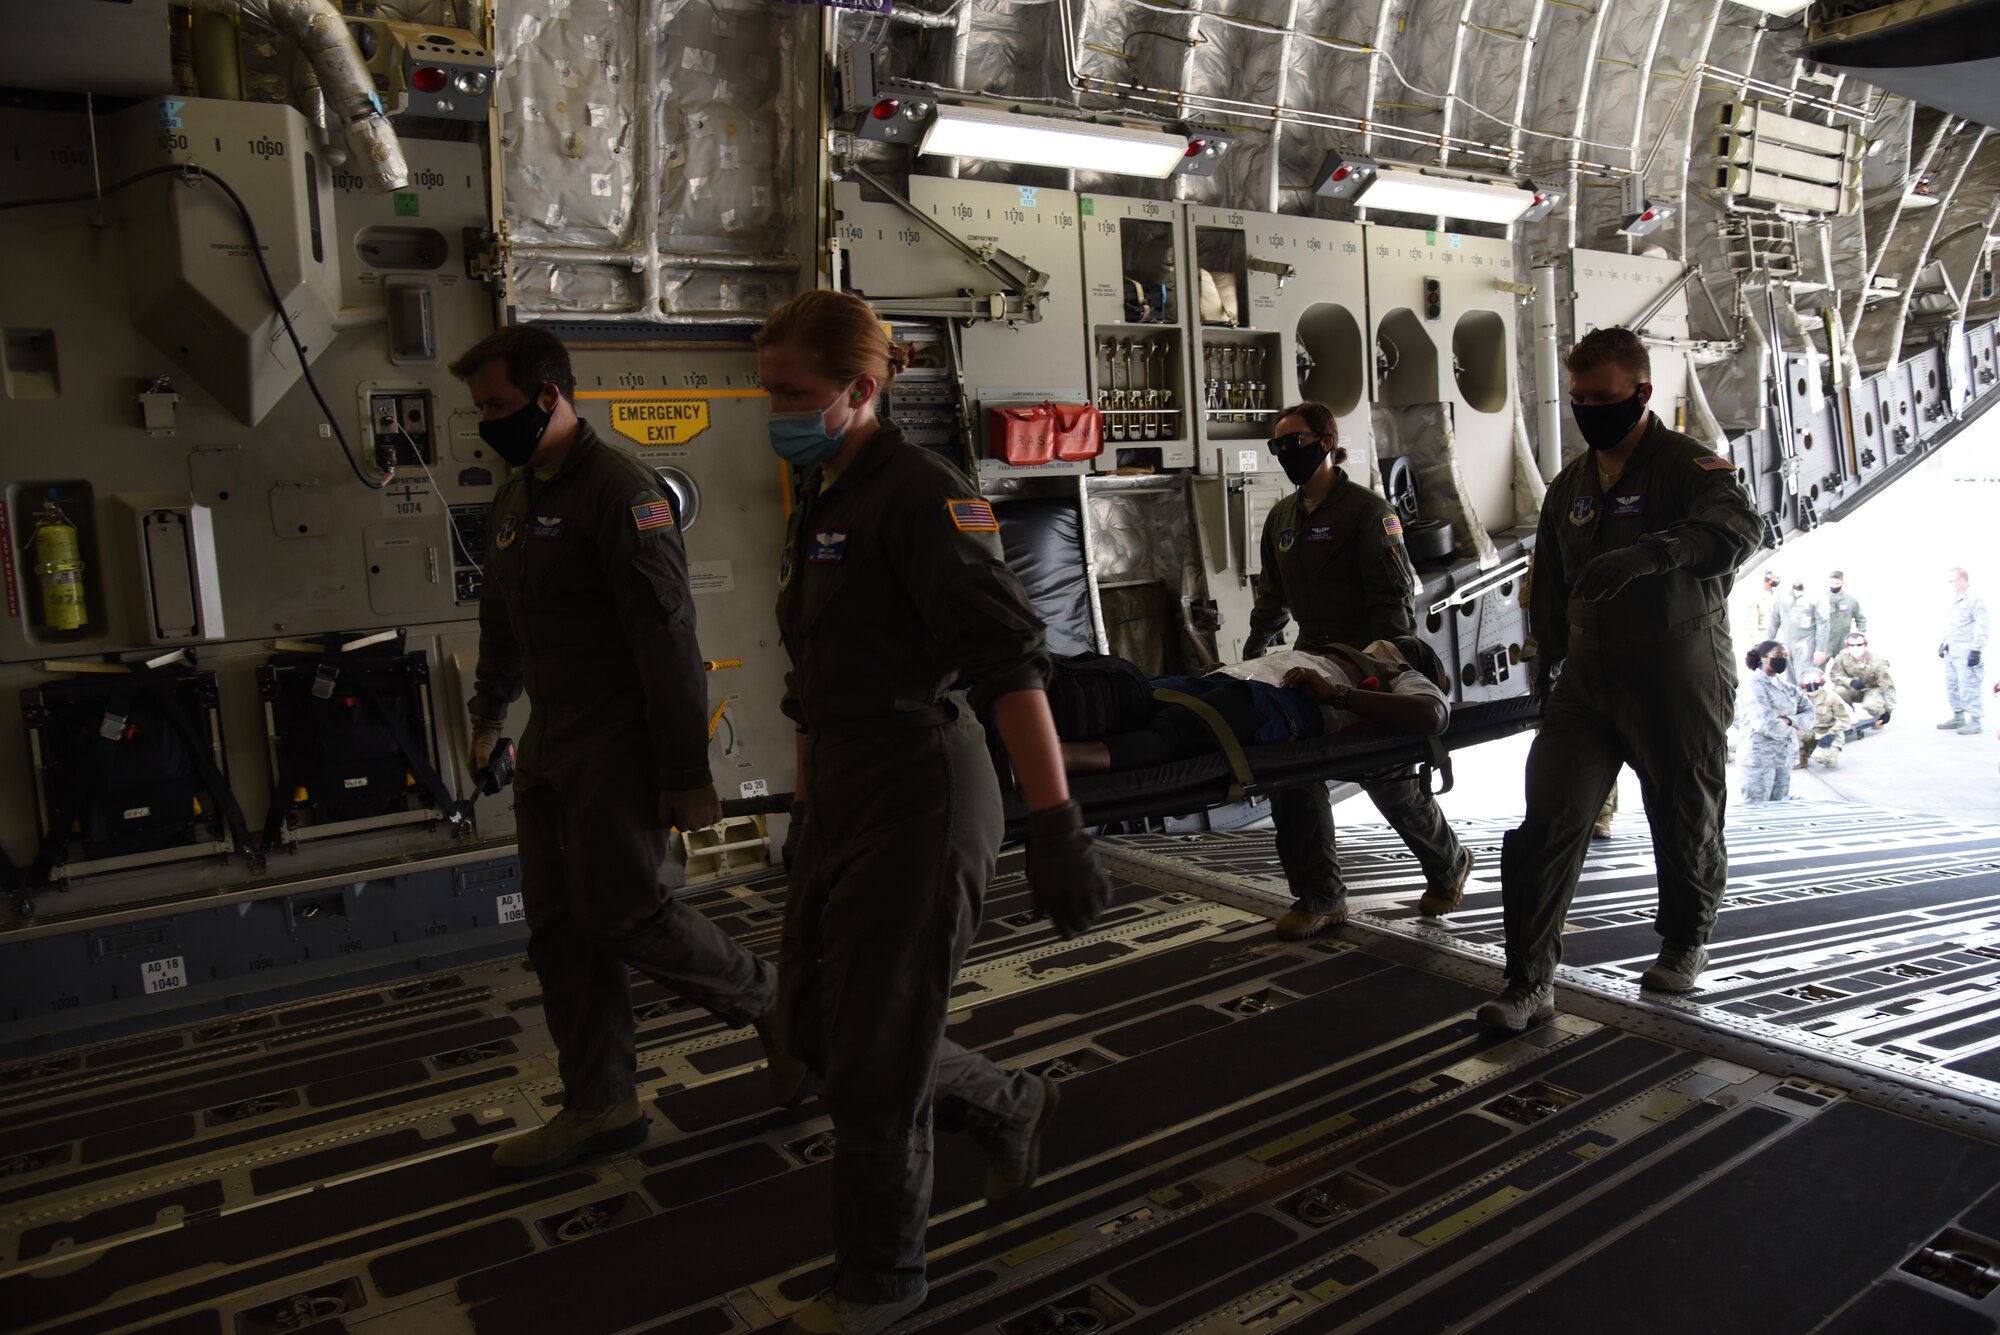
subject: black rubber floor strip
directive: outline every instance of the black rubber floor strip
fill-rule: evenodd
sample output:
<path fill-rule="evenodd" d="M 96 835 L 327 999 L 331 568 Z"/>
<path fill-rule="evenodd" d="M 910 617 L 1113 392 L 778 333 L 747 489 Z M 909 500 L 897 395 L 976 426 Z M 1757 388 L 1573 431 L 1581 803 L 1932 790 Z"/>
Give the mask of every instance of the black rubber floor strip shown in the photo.
<path fill-rule="evenodd" d="M 1253 1291 L 1309 1263 L 1315 1255 L 1339 1247 L 1424 1203 L 1550 1144 L 1575 1136 L 1577 1127 L 1598 1112 L 1673 1079 L 1696 1063 L 1697 1058 L 1610 1030 L 1618 1039 L 1608 1047 L 1634 1046 L 1634 1058 L 1654 1056 L 1654 1064 L 1538 1122 L 1522 1128 L 1486 1150 L 1455 1162 L 1432 1161 L 1433 1174 L 1354 1213 L 1339 1223 L 1300 1238 L 1241 1271 L 1189 1291 L 1172 1304 L 1138 1318 L 1122 1330 L 1132 1335 L 1164 1331 L 1226 1304 L 1237 1294 Z M 1520 1070 L 1480 1092 L 1482 1101 L 1541 1079 L 1563 1086 L 1564 1067 L 1559 1064 L 1544 1072 Z M 1321 1170 L 1329 1173 L 1344 1165 L 1329 1162 Z M 1591 1061 L 1596 1054 L 1584 1054 L 1578 1061 Z"/>
<path fill-rule="evenodd" d="M 1486 1335 L 1613 1327 L 1625 1335 L 1686 1335 L 1691 1276 L 1699 1276 L 1700 1314 L 1711 1331 L 1806 1330 L 1839 1310 L 1859 1290 L 1890 1270 L 2000 1178 L 2000 1148 L 1857 1104 L 1843 1103 L 1823 1111 L 1799 1130 L 1603 1247 L 1589 1264 L 1556 1276 L 1477 1328 Z"/>
<path fill-rule="evenodd" d="M 450 1130 L 442 1136 L 426 1136 L 421 1128 L 410 1127 L 334 1145 L 319 1151 L 252 1168 L 251 1185 L 256 1195 L 272 1194 L 344 1176 L 449 1145 L 490 1136 L 493 1132 L 515 1126 L 512 1118 L 486 1122 L 467 1112 L 453 1117 Z"/>
<path fill-rule="evenodd" d="M 19 1328 L 57 1320 L 46 1335 L 91 1335 L 181 1307 L 213 1301 L 338 1262 L 499 1215 L 592 1186 L 596 1178 L 588 1172 L 568 1173 L 481 1197 L 494 1186 L 488 1150 L 483 1145 L 239 1212 L 206 1218 L 171 1231 L 111 1246 L 85 1264 L 54 1273 L 18 1272 L 0 1277 L 0 1310 Z M 119 1303 L 119 1295 L 213 1265 L 227 1268 L 215 1276 Z M 462 1202 L 405 1218 L 412 1202 Z"/>
<path fill-rule="evenodd" d="M 1818 1328 L 1817 1335 L 1991 1335 L 2000 1327 L 1991 1315 L 1960 1304 L 1941 1293 L 1921 1290 L 1911 1283 L 1891 1282 L 1876 1284 L 1825 1325 Z"/>
<path fill-rule="evenodd" d="M 831 1250 L 826 1165 L 814 1165 L 728 1193 L 703 1208 L 699 1222 L 677 1209 L 522 1262 L 459 1287 L 480 1335 L 538 1335 L 559 1325 L 572 1335 L 620 1330 L 663 1308 L 673 1310 L 821 1257 Z M 1043 1162 L 1052 1166 L 1089 1158 L 1211 1110 L 1218 1098 L 1232 1102 L 1264 1080 L 1276 1082 L 1300 1068 L 1299 1035 L 1340 1032 L 1344 1044 L 1363 1049 L 1466 1006 L 1472 990 L 1413 969 L 1366 974 L 1351 984 L 1094 1073 L 1072 1086 L 1078 1095 L 1049 1128 Z M 637 1293 L 622 1293 L 616 1276 L 642 1272 L 662 1248 L 672 1248 L 680 1263 Z M 581 1289 L 600 1295 L 587 1314 L 559 1296 Z M 1079 1105 L 1088 1102 L 1111 1113 L 1092 1115 Z"/>
<path fill-rule="evenodd" d="M 315 1127 L 344 1118 L 362 1116 L 421 1099 L 444 1096 L 477 1086 L 516 1079 L 522 1072 L 520 1067 L 501 1066 L 449 1079 L 441 1079 L 416 1090 L 410 1090 L 333 1110 L 246 1126 L 240 1130 L 206 1137 L 194 1147 L 101 1164 L 89 1170 L 47 1179 L 0 1194 L 0 1207 L 39 1197 L 72 1196 L 82 1187 L 110 1176 L 142 1172 L 196 1154 L 206 1156 L 260 1141 L 296 1138 Z"/>
<path fill-rule="evenodd" d="M 514 1218 L 501 1218 L 444 1235 L 372 1259 L 366 1268 L 378 1291 L 385 1297 L 394 1297 L 448 1281 L 476 1269 L 510 1262 L 534 1251 L 534 1242 L 526 1226 Z"/>
<path fill-rule="evenodd" d="M 192 1112 L 310 1082 L 322 1083 L 400 1061 L 520 1032 L 519 1022 L 507 1017 L 490 1018 L 474 1011 L 458 1013 L 462 1022 L 440 1030 L 429 1025 L 398 1027 L 397 1035 L 354 1035 L 329 1047 L 288 1054 L 281 1062 L 266 1054 L 211 1072 L 202 1072 L 94 1094 L 60 1104 L 18 1112 L 0 1121 L 8 1130 L 0 1134 L 0 1156 L 32 1148 L 47 1140 L 47 1127 L 60 1126 L 67 1137 L 87 1136 L 153 1121 L 173 1113 Z"/>
<path fill-rule="evenodd" d="M 1367 1329 L 1370 1335 L 1436 1335 L 1509 1294 L 1527 1288 L 1549 1269 L 1586 1257 L 1614 1229 L 1656 1207 L 1662 1199 L 1794 1125 L 1789 1119 L 1756 1107 L 1732 1119 L 1716 1104 L 1698 1104 L 1627 1147 L 1597 1156 L 1557 1187 L 1515 1204 L 1500 1215 L 1477 1222 L 1449 1241 L 1379 1278 L 1352 1297 L 1344 1295 L 1287 1328 L 1287 1335 L 1321 1335 L 1342 1328 Z M 1542 1223 L 1549 1215 L 1619 1173 L 1634 1169 L 1634 1156 L 1663 1156 L 1638 1166 L 1631 1177 L 1569 1215 Z M 1477 1252 L 1485 1258 L 1447 1283 L 1436 1282 L 1441 1272 Z M 1410 1292 L 1416 1298 L 1369 1325 L 1366 1317 Z M 1336 1275 L 1330 1269 L 1304 1278 L 1297 1286 L 1308 1291 Z"/>
<path fill-rule="evenodd" d="M 75 1248 L 86 1247 L 101 1240 L 154 1224 L 165 1209 L 178 1208 L 184 1216 L 220 1208 L 225 1200 L 221 1183 L 204 1182 L 107 1206 L 80 1219 L 60 1221 L 31 1228 L 22 1234 L 16 1258 L 27 1262 L 48 1254 L 62 1241 Z"/>

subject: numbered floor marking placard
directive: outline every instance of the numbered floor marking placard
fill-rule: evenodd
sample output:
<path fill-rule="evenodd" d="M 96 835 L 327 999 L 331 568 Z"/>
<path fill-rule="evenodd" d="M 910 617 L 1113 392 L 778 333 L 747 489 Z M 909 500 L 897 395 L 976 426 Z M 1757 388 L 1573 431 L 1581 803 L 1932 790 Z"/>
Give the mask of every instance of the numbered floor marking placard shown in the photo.
<path fill-rule="evenodd" d="M 187 985 L 183 957 L 176 956 L 145 962 L 142 966 L 142 978 L 144 993 L 151 994 L 180 989 Z"/>

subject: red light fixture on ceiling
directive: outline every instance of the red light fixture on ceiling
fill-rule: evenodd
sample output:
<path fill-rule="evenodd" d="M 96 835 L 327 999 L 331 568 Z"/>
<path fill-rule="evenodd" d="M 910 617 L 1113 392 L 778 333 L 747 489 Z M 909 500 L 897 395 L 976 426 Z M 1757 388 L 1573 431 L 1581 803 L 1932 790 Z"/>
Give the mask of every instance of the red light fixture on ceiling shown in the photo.
<path fill-rule="evenodd" d="M 410 86 L 417 91 L 426 94 L 434 94 L 442 92 L 447 86 L 449 79 L 446 69 L 434 66 L 422 66 L 412 71 L 409 77 Z"/>
<path fill-rule="evenodd" d="M 900 100 L 893 98 L 886 98 L 875 103 L 871 111 L 873 118 L 877 120 L 890 120 L 897 115 L 901 107 Z"/>

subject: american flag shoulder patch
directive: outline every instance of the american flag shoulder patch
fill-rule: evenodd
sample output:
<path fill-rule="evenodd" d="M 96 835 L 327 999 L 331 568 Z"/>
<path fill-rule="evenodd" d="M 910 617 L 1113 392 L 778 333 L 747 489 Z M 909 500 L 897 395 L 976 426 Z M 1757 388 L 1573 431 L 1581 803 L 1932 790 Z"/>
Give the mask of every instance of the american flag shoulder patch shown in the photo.
<path fill-rule="evenodd" d="M 964 499 L 947 501 L 949 514 L 956 528 L 961 531 L 974 532 L 998 532 L 1000 526 L 991 505 L 983 499 Z"/>
<path fill-rule="evenodd" d="M 642 533 L 653 529 L 673 527 L 675 522 L 671 507 L 665 499 L 653 499 L 638 502 L 630 506 L 636 530 Z"/>
<path fill-rule="evenodd" d="M 1695 464 L 1705 470 L 1713 471 L 1728 470 L 1734 470 L 1736 466 L 1731 460 L 1718 455 L 1708 455 L 1696 459 Z"/>
<path fill-rule="evenodd" d="M 1383 516 L 1381 522 L 1386 536 L 1395 537 L 1402 535 L 1403 531 L 1403 525 L 1398 515 L 1393 514 Z"/>

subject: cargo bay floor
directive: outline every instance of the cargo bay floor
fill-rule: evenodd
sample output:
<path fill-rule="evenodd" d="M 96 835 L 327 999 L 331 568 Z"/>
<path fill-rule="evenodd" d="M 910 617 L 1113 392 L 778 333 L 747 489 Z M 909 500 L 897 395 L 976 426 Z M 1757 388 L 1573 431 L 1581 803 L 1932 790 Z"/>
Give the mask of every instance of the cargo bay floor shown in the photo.
<path fill-rule="evenodd" d="M 1498 883 L 1482 876 L 1448 925 L 1418 920 L 1411 864 L 1384 827 L 1346 826 L 1341 850 L 1360 912 L 1336 940 L 1284 946 L 1264 921 L 1284 906 L 1267 835 L 1114 840 L 1120 901 L 1098 932 L 1065 945 L 1033 918 L 1011 855 L 959 988 L 952 1034 L 1005 1062 L 1052 1070 L 1065 1084 L 1039 1187 L 1008 1215 L 979 1203 L 980 1161 L 964 1138 L 940 1133 L 930 1301 L 904 1330 L 1001 1332 L 1330 1331 L 1993 1332 L 2000 1327 L 2000 828 L 1828 803 L 1732 814 L 1732 883 L 1710 972 L 1692 1001 L 1641 1001 L 1632 980 L 1652 955 L 1650 854 L 1638 819 L 1595 848 L 1570 924 L 1561 1016 L 1517 1041 L 1482 1034 L 1470 1017 L 1497 977 Z M 214 1335 L 296 1331 L 719 1334 L 768 1326 L 817 1291 L 828 1266 L 828 1125 L 817 1103 L 782 1113 L 764 1106 L 755 1043 L 643 983 L 636 998 L 651 1139 L 633 1153 L 522 1184 L 491 1179 L 487 1143 L 551 1115 L 556 1088 L 533 975 L 515 958 L 0 1067 L 0 1309 L 9 1330 Z M 782 887 L 769 875 L 691 896 L 754 949 L 773 948 Z M 1460 826 L 1488 870 L 1505 821 Z"/>

